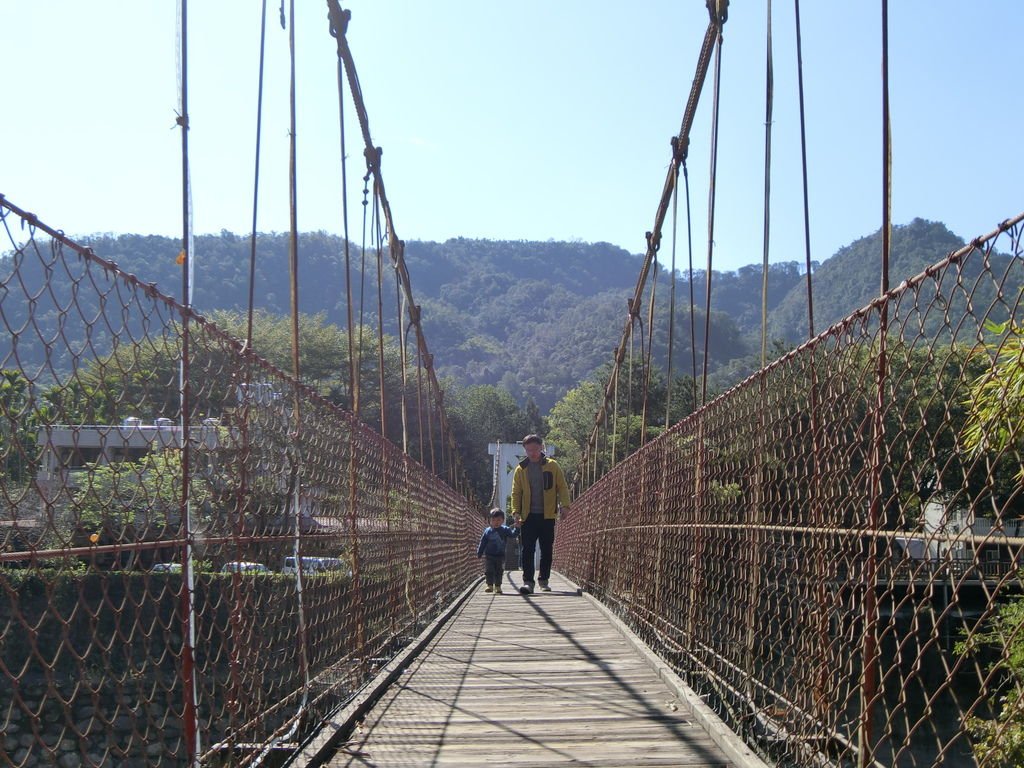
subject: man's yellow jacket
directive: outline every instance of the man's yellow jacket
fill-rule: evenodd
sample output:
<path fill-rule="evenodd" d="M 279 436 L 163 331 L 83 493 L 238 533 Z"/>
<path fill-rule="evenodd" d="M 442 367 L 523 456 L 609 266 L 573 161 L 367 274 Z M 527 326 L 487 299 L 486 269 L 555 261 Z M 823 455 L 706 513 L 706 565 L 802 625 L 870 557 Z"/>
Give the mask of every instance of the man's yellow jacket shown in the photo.
<path fill-rule="evenodd" d="M 569 490 L 562 471 L 556 461 L 542 455 L 540 461 L 543 480 L 544 517 L 547 521 L 557 519 L 558 503 L 569 507 L 570 501 Z M 530 515 L 531 501 L 531 489 L 527 474 L 528 457 L 518 464 L 514 472 L 511 500 L 511 512 L 523 522 Z"/>

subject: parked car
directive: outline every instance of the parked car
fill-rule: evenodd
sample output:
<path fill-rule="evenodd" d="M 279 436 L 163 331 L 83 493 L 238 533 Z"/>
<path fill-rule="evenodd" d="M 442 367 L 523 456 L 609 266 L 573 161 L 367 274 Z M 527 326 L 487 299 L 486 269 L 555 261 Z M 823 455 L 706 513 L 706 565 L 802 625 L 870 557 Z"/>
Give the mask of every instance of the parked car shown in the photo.
<path fill-rule="evenodd" d="M 270 569 L 265 565 L 261 563 L 241 561 L 232 561 L 224 564 L 221 570 L 226 573 L 230 573 L 235 572 L 249 574 L 263 574 L 270 573 Z"/>
<path fill-rule="evenodd" d="M 182 564 L 177 562 L 172 562 L 170 563 L 155 563 L 150 570 L 154 573 L 182 573 Z"/>
<path fill-rule="evenodd" d="M 341 571 L 346 569 L 346 565 L 342 559 L 338 558 L 308 556 L 301 558 L 302 571 L 306 574 L 321 573 L 331 571 Z M 293 555 L 285 558 L 281 570 L 281 574 L 295 574 L 297 570 L 296 565 L 296 559 Z"/>

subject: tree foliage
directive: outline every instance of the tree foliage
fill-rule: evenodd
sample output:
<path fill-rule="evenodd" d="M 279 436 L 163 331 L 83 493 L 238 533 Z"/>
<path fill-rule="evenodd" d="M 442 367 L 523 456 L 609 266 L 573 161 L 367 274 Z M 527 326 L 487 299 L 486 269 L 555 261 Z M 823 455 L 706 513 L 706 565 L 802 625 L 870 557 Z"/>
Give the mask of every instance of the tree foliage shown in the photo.
<path fill-rule="evenodd" d="M 977 455 L 985 456 L 987 467 L 1008 463 L 1014 468 L 1012 487 L 1006 495 L 1019 494 L 1024 480 L 1024 377 L 1024 327 L 1009 321 L 1001 324 L 988 324 L 987 329 L 992 335 L 985 347 L 984 359 L 991 365 L 973 380 L 966 403 L 970 413 L 962 429 L 964 443 Z M 988 701 L 996 715 L 994 719 L 970 718 L 968 724 L 976 738 L 974 749 L 980 764 L 1004 766 L 1024 765 L 1024 598 L 1017 596 L 1002 604 L 984 628 L 957 646 L 960 653 L 976 653 L 983 647 L 993 648 L 998 656 L 991 669 L 998 674 L 1002 686 Z"/>
<path fill-rule="evenodd" d="M 966 445 L 975 452 L 998 456 L 1010 454 L 1017 465 L 1016 480 L 1024 484 L 1024 371 L 1024 326 L 1009 321 L 999 324 L 988 324 L 987 329 L 995 338 L 986 346 L 992 366 L 973 381 L 967 403 L 970 411 L 963 433 Z"/>

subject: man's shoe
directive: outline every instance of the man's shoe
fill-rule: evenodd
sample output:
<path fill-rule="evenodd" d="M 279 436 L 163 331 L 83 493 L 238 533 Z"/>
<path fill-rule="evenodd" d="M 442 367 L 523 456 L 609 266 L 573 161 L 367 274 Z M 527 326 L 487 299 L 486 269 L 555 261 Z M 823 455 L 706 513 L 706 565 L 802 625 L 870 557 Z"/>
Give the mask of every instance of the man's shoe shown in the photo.
<path fill-rule="evenodd" d="M 487 593 L 492 593 L 494 588 L 490 585 L 487 585 L 486 589 L 484 590 L 486 594 Z"/>
<path fill-rule="evenodd" d="M 528 595 L 533 593 L 534 588 L 532 583 L 526 582 L 519 588 L 519 592 L 524 595 Z"/>
<path fill-rule="evenodd" d="M 496 594 L 502 594 L 502 589 L 500 585 L 496 585 L 492 591 Z"/>
<path fill-rule="evenodd" d="M 551 588 L 546 580 L 539 580 L 538 584 L 541 591 L 546 592 L 550 592 Z"/>

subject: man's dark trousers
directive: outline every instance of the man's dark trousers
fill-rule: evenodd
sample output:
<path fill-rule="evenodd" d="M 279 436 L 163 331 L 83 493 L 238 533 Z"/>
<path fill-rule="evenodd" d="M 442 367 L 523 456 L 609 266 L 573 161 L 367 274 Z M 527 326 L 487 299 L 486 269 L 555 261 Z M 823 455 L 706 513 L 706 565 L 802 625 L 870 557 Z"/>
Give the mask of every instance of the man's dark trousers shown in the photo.
<path fill-rule="evenodd" d="M 521 555 L 522 576 L 524 583 L 534 583 L 534 555 L 537 541 L 541 549 L 538 579 L 545 582 L 549 580 L 552 562 L 552 553 L 555 534 L 555 520 L 547 520 L 541 515 L 528 515 L 521 528 L 521 540 L 522 544 Z"/>

